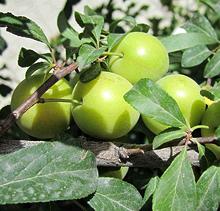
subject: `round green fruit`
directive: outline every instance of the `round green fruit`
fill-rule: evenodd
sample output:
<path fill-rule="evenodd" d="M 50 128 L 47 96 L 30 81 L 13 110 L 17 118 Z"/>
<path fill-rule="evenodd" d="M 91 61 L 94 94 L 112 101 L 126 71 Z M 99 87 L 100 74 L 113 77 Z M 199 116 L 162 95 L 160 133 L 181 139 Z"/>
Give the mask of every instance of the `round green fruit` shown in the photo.
<path fill-rule="evenodd" d="M 215 131 L 220 125 L 220 101 L 211 104 L 205 112 L 202 119 L 202 125 L 205 125 L 209 127 L 209 129 L 201 129 L 201 135 L 204 137 L 213 136 L 215 132 Z"/>
<path fill-rule="evenodd" d="M 85 133 L 93 137 L 107 139 L 113 139 L 118 138 L 125 135 L 134 127 L 137 122 L 139 117 L 139 113 L 125 101 L 123 97 L 125 93 L 129 91 L 132 87 L 129 81 L 122 77 L 116 74 L 102 71 L 98 77 L 91 81 L 87 83 L 78 82 L 75 87 L 73 93 L 73 100 L 81 102 L 81 105 L 77 105 L 73 106 L 72 111 L 73 117 L 76 123 L 81 130 Z"/>
<path fill-rule="evenodd" d="M 55 102 L 49 102 L 51 103 L 36 104 L 24 113 L 21 118 L 17 121 L 17 125 L 26 133 L 34 137 L 39 138 L 45 139 L 47 138 L 51 138 L 63 131 L 68 127 L 70 121 L 71 113 L 71 104 L 67 103 Z M 11 101 L 11 109 L 14 110 L 30 96 L 43 83 L 44 75 L 35 75 L 31 77 L 22 81 L 16 88 L 13 93 Z M 72 89 L 68 83 L 65 79 L 61 79 L 49 89 L 46 92 L 42 97 L 46 99 L 49 98 L 58 98 L 62 99 L 65 98 L 71 99 Z"/>
<path fill-rule="evenodd" d="M 123 57 L 115 56 L 111 56 L 109 64 L 110 70 L 111 71 L 122 76 L 128 80 L 132 83 L 136 83 L 138 81 L 143 78 L 148 78 L 155 81 L 159 79 L 168 71 L 169 63 L 169 59 L 167 51 L 161 42 L 155 37 L 151 35 L 141 32 L 131 32 L 126 35 L 112 50 L 113 53 L 121 54 Z"/>
<path fill-rule="evenodd" d="M 171 96 L 177 103 L 185 119 L 189 124 L 192 127 L 199 124 L 201 120 L 205 110 L 205 102 L 204 98 L 200 95 L 200 87 L 195 81 L 188 77 L 183 75 L 177 74 L 173 75 L 169 75 L 162 78 L 156 82 L 159 86 Z M 145 124 L 153 133 L 157 134 L 168 128 L 168 126 L 164 125 L 153 119 L 148 117 L 143 116 L 142 118 Z"/>
<path fill-rule="evenodd" d="M 124 178 L 126 175 L 129 169 L 129 167 L 111 167 L 113 168 L 109 167 L 103 167 L 99 168 L 99 173 L 101 177 L 112 177 L 120 179 L 124 179 Z"/>

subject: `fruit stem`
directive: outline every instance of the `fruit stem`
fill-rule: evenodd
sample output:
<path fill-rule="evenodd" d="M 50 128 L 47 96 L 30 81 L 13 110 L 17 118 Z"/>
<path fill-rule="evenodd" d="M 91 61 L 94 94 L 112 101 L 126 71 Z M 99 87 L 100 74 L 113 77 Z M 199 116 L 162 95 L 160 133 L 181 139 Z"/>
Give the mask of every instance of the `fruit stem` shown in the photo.
<path fill-rule="evenodd" d="M 107 55 L 108 56 L 117 56 L 121 58 L 123 58 L 123 53 L 109 52 L 105 52 L 104 51 L 103 56 Z"/>
<path fill-rule="evenodd" d="M 39 103 L 44 103 L 57 102 L 70 103 L 76 105 L 82 105 L 82 102 L 76 101 L 78 100 L 68 99 L 53 98 L 40 98 L 38 102 Z"/>
<path fill-rule="evenodd" d="M 192 132 L 197 129 L 209 129 L 209 127 L 205 125 L 197 125 L 191 128 L 191 132 Z"/>

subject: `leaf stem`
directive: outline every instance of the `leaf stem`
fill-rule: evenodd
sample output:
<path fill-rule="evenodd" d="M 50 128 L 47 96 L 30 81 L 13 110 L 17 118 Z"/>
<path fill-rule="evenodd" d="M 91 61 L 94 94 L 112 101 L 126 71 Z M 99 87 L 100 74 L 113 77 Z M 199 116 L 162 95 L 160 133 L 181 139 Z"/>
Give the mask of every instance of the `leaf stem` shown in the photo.
<path fill-rule="evenodd" d="M 197 129 L 209 129 L 209 127 L 205 125 L 197 125 L 191 128 L 191 132 L 192 132 Z"/>
<path fill-rule="evenodd" d="M 106 55 L 109 56 L 117 56 L 121 58 L 123 58 L 124 54 L 123 56 L 123 53 L 109 52 L 105 52 L 101 55 L 106 56 Z"/>
<path fill-rule="evenodd" d="M 40 98 L 38 102 L 39 103 L 49 103 L 53 102 L 51 103 L 56 102 L 58 102 L 69 103 L 77 105 L 82 105 L 82 102 L 72 99 L 68 99 L 54 98 Z"/>

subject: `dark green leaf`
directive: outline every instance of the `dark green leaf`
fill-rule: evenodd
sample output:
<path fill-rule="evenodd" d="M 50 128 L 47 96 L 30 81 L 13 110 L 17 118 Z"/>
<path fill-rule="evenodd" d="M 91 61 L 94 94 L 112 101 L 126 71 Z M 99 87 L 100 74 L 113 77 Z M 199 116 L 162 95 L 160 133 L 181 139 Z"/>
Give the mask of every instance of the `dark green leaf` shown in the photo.
<path fill-rule="evenodd" d="M 91 16 L 82 14 L 78 12 L 75 12 L 75 18 L 78 24 L 82 27 L 89 27 L 89 32 L 90 30 L 96 40 L 96 42 L 99 42 L 100 37 L 102 29 L 103 29 L 104 23 L 104 17 L 103 17 L 99 15 L 93 15 Z"/>
<path fill-rule="evenodd" d="M 135 32 L 143 32 L 147 33 L 148 32 L 150 27 L 149 26 L 149 25 L 142 23 L 143 24 L 138 24 L 134 26 L 134 28 L 130 31 Z"/>
<path fill-rule="evenodd" d="M 156 177 L 152 177 L 148 183 L 145 191 L 144 196 L 143 202 L 146 203 L 149 199 L 154 193 L 156 189 L 160 179 L 159 178 L 158 176 L 154 176 Z"/>
<path fill-rule="evenodd" d="M 0 55 L 1 55 L 3 51 L 7 48 L 7 45 L 5 41 L 1 36 L 0 34 Z"/>
<path fill-rule="evenodd" d="M 68 22 L 67 17 L 66 19 L 64 11 L 61 11 L 58 17 L 57 22 L 58 27 L 60 32 L 62 36 L 69 40 L 70 40 L 70 46 L 73 47 L 77 48 L 78 47 L 82 44 L 82 42 L 79 38 L 79 34 L 72 28 Z"/>
<path fill-rule="evenodd" d="M 110 33 L 107 38 L 108 47 L 108 51 L 111 51 L 121 40 L 126 34 L 120 34 L 114 33 Z"/>
<path fill-rule="evenodd" d="M 155 137 L 153 141 L 153 149 L 155 149 L 162 145 L 163 144 L 183 137 L 186 136 L 186 132 L 182 130 L 175 130 L 171 131 L 165 131 Z"/>
<path fill-rule="evenodd" d="M 119 179 L 103 177 L 104 178 L 100 177 L 98 181 L 98 187 L 96 192 L 94 196 L 89 202 L 93 209 L 98 210 L 124 211 L 139 210 L 141 210 L 140 209 L 142 205 L 142 198 L 138 191 L 137 191 L 135 187 L 130 184 Z"/>
<path fill-rule="evenodd" d="M 182 60 L 181 63 L 183 67 L 192 67 L 200 64 L 212 54 L 212 53 L 207 47 L 203 45 L 199 45 L 189 49 L 185 50 L 182 56 Z"/>
<path fill-rule="evenodd" d="M 211 93 L 209 89 L 209 91 L 207 90 L 201 90 L 200 93 L 202 96 L 206 97 L 211 100 L 214 100 L 215 97 L 212 93 L 212 91 Z"/>
<path fill-rule="evenodd" d="M 52 69 L 52 68 L 51 64 L 46 62 L 37 62 L 39 63 L 35 63 L 32 65 L 27 69 L 25 77 L 27 78 L 31 77 L 31 75 L 35 73 L 35 72 L 40 73 L 50 72 L 48 71 Z"/>
<path fill-rule="evenodd" d="M 98 49 L 97 49 L 94 47 L 88 44 L 83 44 L 80 48 L 79 53 L 79 57 L 78 55 L 77 61 L 79 65 L 80 69 L 82 69 L 86 66 L 90 64 L 100 57 L 105 51 L 107 47 L 102 47 Z"/>
<path fill-rule="evenodd" d="M 129 16 L 126 16 L 118 20 L 113 21 L 110 25 L 109 31 L 114 33 L 115 32 L 117 28 L 119 23 L 122 22 L 126 22 L 132 26 L 132 28 L 136 26 L 136 21 L 133 17 Z"/>
<path fill-rule="evenodd" d="M 218 51 L 210 60 L 205 67 L 204 73 L 204 77 L 207 78 L 211 78 L 218 75 L 219 73 L 220 75 L 220 51 Z"/>
<path fill-rule="evenodd" d="M 99 63 L 93 63 L 95 64 L 91 64 L 91 66 L 80 74 L 80 81 L 84 83 L 86 83 L 94 79 L 101 73 L 101 69 L 102 69 Z"/>
<path fill-rule="evenodd" d="M 19 36 L 30 38 L 44 43 L 50 48 L 50 46 L 49 42 L 47 38 L 40 27 L 34 22 L 31 20 L 25 17 L 21 16 L 14 16 L 13 14 L 9 13 L 4 13 L 0 12 L 0 27 L 7 27 L 7 31 L 8 31 Z"/>
<path fill-rule="evenodd" d="M 31 65 L 40 58 L 44 59 L 50 62 L 52 59 L 50 54 L 42 54 L 42 55 L 37 53 L 34 51 L 29 49 L 21 48 L 19 55 L 18 62 L 19 66 L 23 67 L 27 67 Z"/>
<path fill-rule="evenodd" d="M 220 201 L 220 167 L 211 166 L 211 167 L 206 170 L 199 179 L 197 183 L 197 189 L 198 203 L 196 209 L 193 210 L 200 211 L 214 211 L 218 210 L 219 205 Z"/>
<path fill-rule="evenodd" d="M 126 101 L 139 111 L 142 115 L 152 118 L 158 121 L 163 124 L 175 127 L 186 127 L 186 123 L 184 118 L 175 100 L 171 97 L 163 90 L 156 84 L 152 81 L 148 79 L 141 79 L 140 81 L 136 83 L 132 89 L 127 93 L 126 93 L 124 97 Z"/>
<path fill-rule="evenodd" d="M 187 157 L 187 151 L 185 147 L 184 149 L 175 159 L 161 177 L 159 183 L 155 192 L 153 196 L 153 210 L 165 211 L 170 210 L 186 211 L 187 210 L 195 210 L 196 206 L 196 187 L 194 175 L 190 164 Z"/>
<path fill-rule="evenodd" d="M 217 35 L 214 29 L 206 17 L 198 13 L 195 13 L 191 20 L 186 23 L 183 27 L 184 28 L 189 32 L 194 32 L 203 33 L 207 36 L 213 39 L 218 40 Z"/>
<path fill-rule="evenodd" d="M 196 47 L 194 46 L 200 45 L 215 44 L 217 41 L 214 39 L 210 37 L 209 37 L 203 33 L 197 33 L 191 32 L 193 33 L 184 33 L 175 35 L 171 35 L 167 37 L 160 38 L 160 40 L 164 45 L 166 48 L 168 52 L 173 52 L 186 49 L 189 48 Z"/>
<path fill-rule="evenodd" d="M 14 153 L 0 157 L 0 204 L 22 203 L 31 202 L 41 202 L 59 200 L 76 199 L 88 196 L 96 190 L 97 172 L 96 164 L 94 155 L 88 151 L 83 150 L 80 148 L 72 145 L 54 141 L 40 144 L 26 149 L 20 150 Z"/>

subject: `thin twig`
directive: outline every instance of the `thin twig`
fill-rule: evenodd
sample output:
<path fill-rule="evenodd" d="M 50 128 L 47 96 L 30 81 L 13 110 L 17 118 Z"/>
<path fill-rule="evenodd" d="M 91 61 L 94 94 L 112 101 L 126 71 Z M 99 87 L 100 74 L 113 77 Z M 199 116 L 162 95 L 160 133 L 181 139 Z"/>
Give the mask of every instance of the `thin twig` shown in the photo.
<path fill-rule="evenodd" d="M 62 78 L 70 73 L 75 70 L 78 66 L 76 63 L 73 63 L 63 68 L 58 71 L 55 71 L 34 93 L 28 98 L 18 107 L 10 113 L 6 119 L 1 121 L 0 126 L 0 136 L 1 136 L 12 126 L 14 122 L 18 119 L 30 108 L 37 103 L 42 95 L 52 86 L 58 81 Z"/>

